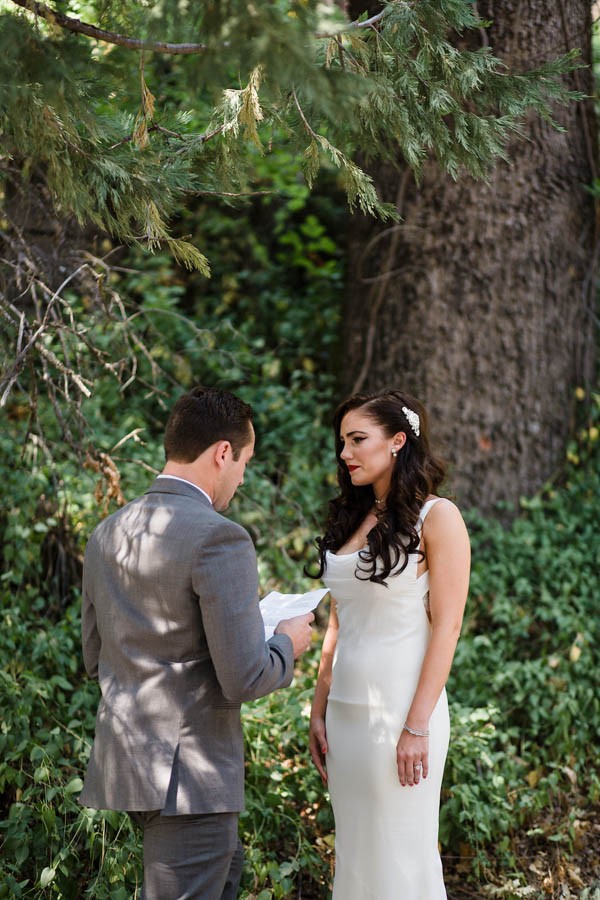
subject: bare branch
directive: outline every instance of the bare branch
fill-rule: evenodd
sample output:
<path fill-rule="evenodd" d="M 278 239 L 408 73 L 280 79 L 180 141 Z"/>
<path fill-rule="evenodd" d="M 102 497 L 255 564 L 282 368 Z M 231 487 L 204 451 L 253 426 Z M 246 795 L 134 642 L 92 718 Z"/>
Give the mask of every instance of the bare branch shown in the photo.
<path fill-rule="evenodd" d="M 141 427 L 137 427 L 122 437 L 121 436 L 120 440 L 112 447 L 111 454 L 129 440 L 132 439 L 137 442 L 142 442 L 139 436 L 145 429 Z"/>
<path fill-rule="evenodd" d="M 184 140 L 184 136 L 180 133 L 168 130 L 156 123 L 151 124 L 153 125 L 148 126 L 146 130 L 148 134 L 152 132 L 158 132 L 171 137 L 175 137 L 180 140 Z M 133 140 L 135 135 L 131 134 L 108 147 L 108 150 L 112 150 Z"/>
<path fill-rule="evenodd" d="M 294 101 L 296 107 L 305 128 L 312 138 L 318 140 L 319 136 L 312 128 L 308 122 L 305 116 L 298 99 L 295 89 L 293 89 L 292 94 Z"/>
<path fill-rule="evenodd" d="M 180 133 L 169 130 L 161 126 L 157 123 L 154 123 L 147 128 L 147 133 L 156 132 L 161 133 L 171 137 L 175 137 L 183 142 L 189 144 L 191 140 L 195 144 L 204 143 L 223 132 L 225 125 L 219 126 L 211 132 L 206 132 L 199 135 L 183 135 Z M 107 150 L 112 150 L 134 140 L 134 135 L 133 133 L 109 146 Z M 184 146 L 175 152 L 180 153 L 188 148 Z"/>
<path fill-rule="evenodd" d="M 35 0 L 12 0 L 15 4 L 44 19 L 53 24 L 75 33 L 79 33 L 103 42 L 125 47 L 132 50 L 144 50 L 175 55 L 191 55 L 203 52 L 207 49 L 206 45 L 197 43 L 184 43 L 180 44 L 156 41 L 146 41 L 129 37 L 102 29 L 65 15 Z"/>
<path fill-rule="evenodd" d="M 86 262 L 67 277 L 59 287 L 52 295 L 41 322 L 36 330 L 30 334 L 27 344 L 19 350 L 12 362 L 12 371 L 3 374 L 2 387 L 6 387 L 0 401 L 0 406 L 4 406 L 12 386 L 21 368 L 25 358 L 40 336 L 45 333 L 52 308 L 55 302 L 59 299 L 61 291 L 86 267 Z M 13 311 L 19 316 L 20 320 L 18 345 L 22 344 L 22 336 L 25 329 L 25 324 L 21 313 L 12 307 Z M 69 374 L 81 390 L 86 394 L 87 390 L 82 384 L 81 379 L 69 370 L 64 374 Z M 45 351 L 38 345 L 38 351 L 49 358 L 50 351 Z M 45 290 L 50 293 L 47 287 Z"/>
<path fill-rule="evenodd" d="M 372 28 L 382 19 L 385 14 L 385 9 L 383 11 L 362 22 L 354 21 L 340 28 L 334 32 L 316 32 L 314 36 L 319 39 L 337 39 L 339 35 L 350 32 L 356 29 L 365 28 Z"/>
<path fill-rule="evenodd" d="M 239 192 L 231 192 L 211 190 L 200 190 L 192 192 L 192 196 L 205 196 L 230 197 L 237 198 L 244 197 L 267 196 L 276 193 L 275 190 L 263 190 Z"/>
<path fill-rule="evenodd" d="M 54 366 L 59 372 L 65 376 L 65 384 L 68 389 L 68 379 L 70 379 L 87 398 L 91 397 L 91 392 L 82 379 L 74 370 L 64 365 L 56 356 L 52 351 L 42 345 L 38 345 L 37 350 L 40 355 Z M 69 397 L 65 389 L 65 396 Z M 93 383 L 88 380 L 88 385 Z"/>

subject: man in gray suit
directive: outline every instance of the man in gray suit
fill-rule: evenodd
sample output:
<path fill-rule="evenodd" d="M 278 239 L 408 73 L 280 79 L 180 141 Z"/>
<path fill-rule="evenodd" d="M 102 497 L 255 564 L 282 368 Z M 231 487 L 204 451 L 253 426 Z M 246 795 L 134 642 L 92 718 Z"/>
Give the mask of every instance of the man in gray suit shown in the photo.
<path fill-rule="evenodd" d="M 255 444 L 251 408 L 229 392 L 198 388 L 178 400 L 170 416 L 165 435 L 166 466 L 146 493 L 100 523 L 89 539 L 84 560 L 82 619 L 83 654 L 88 675 L 99 679 L 102 694 L 97 714 L 96 733 L 80 803 L 95 808 L 125 810 L 144 828 L 144 899 L 175 900 L 182 898 L 229 900 L 236 898 L 242 869 L 242 853 L 238 835 L 238 815 L 243 806 L 243 740 L 239 705 L 291 683 L 294 661 L 310 645 L 312 613 L 280 622 L 273 637 L 266 643 L 259 606 L 256 558 L 251 539 L 243 528 L 222 515 L 240 484 Z"/>

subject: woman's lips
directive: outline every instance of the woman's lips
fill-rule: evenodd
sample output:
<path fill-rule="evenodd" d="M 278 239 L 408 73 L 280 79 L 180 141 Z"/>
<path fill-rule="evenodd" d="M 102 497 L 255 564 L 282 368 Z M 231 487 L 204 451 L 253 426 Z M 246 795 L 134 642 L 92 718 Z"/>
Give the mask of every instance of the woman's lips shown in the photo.
<path fill-rule="evenodd" d="M 347 468 L 350 473 L 358 469 L 360 467 L 358 466 L 352 465 L 348 465 Z"/>

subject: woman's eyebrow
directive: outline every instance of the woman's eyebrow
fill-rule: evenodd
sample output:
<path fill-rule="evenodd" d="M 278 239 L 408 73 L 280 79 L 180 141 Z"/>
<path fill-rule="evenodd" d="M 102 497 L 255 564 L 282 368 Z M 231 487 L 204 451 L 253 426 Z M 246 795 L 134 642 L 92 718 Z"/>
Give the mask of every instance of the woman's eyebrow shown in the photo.
<path fill-rule="evenodd" d="M 346 436 L 347 437 L 351 437 L 355 435 L 367 435 L 367 432 L 360 430 L 353 430 L 355 431 L 348 432 Z M 344 434 L 340 434 L 340 439 L 344 438 Z"/>

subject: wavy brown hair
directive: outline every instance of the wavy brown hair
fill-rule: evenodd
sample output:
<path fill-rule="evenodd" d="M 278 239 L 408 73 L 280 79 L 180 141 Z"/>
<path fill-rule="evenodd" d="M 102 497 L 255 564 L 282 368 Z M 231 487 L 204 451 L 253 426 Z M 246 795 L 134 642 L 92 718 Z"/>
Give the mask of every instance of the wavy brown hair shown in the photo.
<path fill-rule="evenodd" d="M 320 554 L 318 578 L 322 576 L 326 568 L 326 551 L 336 552 L 346 543 L 373 507 L 375 498 L 372 486 L 353 486 L 346 464 L 340 457 L 343 449 L 340 433 L 342 420 L 349 411 L 358 409 L 382 428 L 388 438 L 401 431 L 406 434 L 406 443 L 399 449 L 394 466 L 385 511 L 379 514 L 377 523 L 367 536 L 368 549 L 360 551 L 356 575 L 362 579 L 384 584 L 391 573 L 399 574 L 407 567 L 409 555 L 419 551 L 420 538 L 417 528 L 420 511 L 429 494 L 436 493 L 446 476 L 446 464 L 430 452 L 426 411 L 417 399 L 399 390 L 388 390 L 378 393 L 353 395 L 339 406 L 334 415 L 333 422 L 335 436 L 338 482 L 341 493 L 330 502 L 324 535 L 315 541 Z M 402 410 L 403 406 L 418 413 L 420 421 L 420 435 L 416 435 Z"/>

